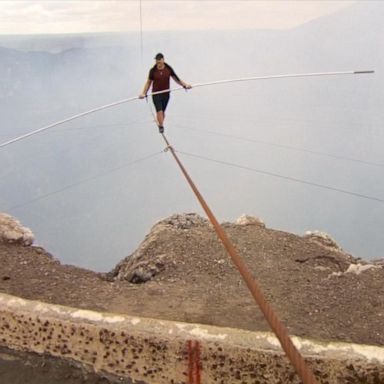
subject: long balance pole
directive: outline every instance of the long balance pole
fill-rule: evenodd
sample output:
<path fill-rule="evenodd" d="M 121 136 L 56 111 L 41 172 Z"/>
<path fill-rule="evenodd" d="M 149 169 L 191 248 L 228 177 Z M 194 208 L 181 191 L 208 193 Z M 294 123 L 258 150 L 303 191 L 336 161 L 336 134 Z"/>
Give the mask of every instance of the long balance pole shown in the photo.
<path fill-rule="evenodd" d="M 170 144 L 163 132 L 162 136 L 167 146 L 177 163 L 182 172 L 197 198 L 206 213 L 216 232 L 241 275 L 247 286 L 264 315 L 271 328 L 276 335 L 280 342 L 282 347 L 295 369 L 304 384 L 318 384 L 312 372 L 290 338 L 287 329 L 279 319 L 268 302 L 266 300 L 258 284 L 247 267 L 244 261 L 238 253 L 224 230 L 215 217 L 213 213 L 197 188 L 186 170 L 176 154 L 175 150 Z"/>
<path fill-rule="evenodd" d="M 328 76 L 351 75 L 375 73 L 371 70 L 366 70 L 362 71 L 350 71 L 328 72 L 310 73 L 288 74 L 248 77 L 223 80 L 200 83 L 193 84 L 192 88 L 196 88 L 221 84 L 229 83 L 251 81 L 273 79 L 290 78 L 309 77 Z M 0 144 L 0 148 L 4 147 L 44 131 L 65 123 L 96 112 L 139 99 L 139 96 L 133 97 L 121 100 L 92 109 L 72 116 L 43 127 L 9 140 Z M 177 87 L 179 88 L 165 90 L 156 92 L 152 92 L 149 96 L 167 92 L 173 92 L 185 89 L 182 87 Z"/>

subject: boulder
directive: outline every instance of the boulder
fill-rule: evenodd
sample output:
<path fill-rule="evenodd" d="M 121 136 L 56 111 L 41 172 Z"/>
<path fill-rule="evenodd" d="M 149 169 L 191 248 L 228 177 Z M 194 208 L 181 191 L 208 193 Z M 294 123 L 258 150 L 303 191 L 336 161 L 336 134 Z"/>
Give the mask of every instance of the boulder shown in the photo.
<path fill-rule="evenodd" d="M 209 221 L 201 216 L 195 213 L 186 213 L 182 214 L 175 214 L 167 218 L 160 221 L 155 225 L 153 229 L 158 226 L 164 225 L 168 225 L 173 227 L 177 229 L 190 229 L 194 227 L 204 227 L 209 225 Z"/>
<path fill-rule="evenodd" d="M 307 231 L 303 237 L 308 240 L 312 242 L 316 243 L 330 249 L 342 252 L 343 250 L 331 236 L 324 232 L 318 231 Z"/>
<path fill-rule="evenodd" d="M 0 213 L 0 242 L 21 244 L 27 246 L 31 246 L 34 240 L 34 236 L 32 232 L 29 228 L 23 227 L 20 222 L 11 216 L 4 213 Z"/>
<path fill-rule="evenodd" d="M 243 215 L 240 216 L 235 222 L 236 225 L 255 225 L 265 228 L 265 224 L 261 219 L 256 217 L 243 214 Z"/>

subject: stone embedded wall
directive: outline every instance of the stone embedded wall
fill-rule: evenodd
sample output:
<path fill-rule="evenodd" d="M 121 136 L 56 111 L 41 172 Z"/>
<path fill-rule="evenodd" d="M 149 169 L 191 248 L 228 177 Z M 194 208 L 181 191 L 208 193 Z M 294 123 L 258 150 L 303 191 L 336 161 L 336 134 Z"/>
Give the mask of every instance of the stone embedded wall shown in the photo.
<path fill-rule="evenodd" d="M 263 332 L 251 332 L 242 330 L 134 317 L 123 315 L 94 312 L 26 300 L 0 293 L 0 345 L 11 349 L 50 355 L 78 362 L 98 372 L 105 372 L 132 379 L 139 383 L 173 384 L 192 383 L 190 376 L 199 374 L 201 383 L 207 384 L 214 383 L 258 383 L 262 384 L 285 383 L 300 383 L 290 364 L 282 352 L 278 342 L 272 334 Z M 294 342 L 309 363 L 320 383 L 356 383 L 373 384 L 384 383 L 384 348 L 342 343 L 322 343 L 293 337 Z"/>

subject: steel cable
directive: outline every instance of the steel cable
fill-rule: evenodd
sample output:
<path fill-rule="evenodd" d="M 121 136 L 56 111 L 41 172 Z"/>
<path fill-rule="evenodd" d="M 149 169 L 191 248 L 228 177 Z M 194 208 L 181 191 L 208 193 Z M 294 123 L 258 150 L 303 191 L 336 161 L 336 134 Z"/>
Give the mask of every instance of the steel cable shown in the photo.
<path fill-rule="evenodd" d="M 238 253 L 224 230 L 219 223 L 203 197 L 197 188 L 172 147 L 163 132 L 162 136 L 167 146 L 166 149 L 170 151 L 172 155 L 194 193 L 207 215 L 217 234 L 238 270 L 271 328 L 279 340 L 284 351 L 304 384 L 316 384 L 317 382 L 314 375 L 297 349 L 294 345 L 290 337 L 286 328 L 276 315 L 271 306 L 266 300 L 258 284 L 254 278 L 243 260 Z"/>
<path fill-rule="evenodd" d="M 12 211 L 38 201 L 43 200 L 51 196 L 73 188 L 79 185 L 99 178 L 107 175 L 111 173 L 132 165 L 149 159 L 154 157 L 163 153 L 163 151 L 159 152 L 156 152 L 141 158 L 132 161 L 126 164 L 110 169 L 109 170 L 94 176 L 80 180 L 80 181 L 73 183 L 59 189 L 47 193 L 27 201 L 13 206 L 8 209 L 8 211 Z"/>
<path fill-rule="evenodd" d="M 261 170 L 247 166 L 239 165 L 241 164 L 232 163 L 227 161 L 219 160 L 200 155 L 194 154 L 188 152 L 180 151 L 176 151 L 182 154 L 188 156 L 220 164 L 250 171 L 282 179 L 294 182 L 308 185 L 337 192 L 346 194 L 361 198 L 379 202 L 384 204 L 384 199 L 379 198 L 370 196 L 363 194 L 353 192 L 339 188 L 324 185 L 317 183 L 304 180 L 267 171 Z"/>
<path fill-rule="evenodd" d="M 194 128 L 187 127 L 188 129 L 193 131 L 206 133 L 210 134 L 248 142 L 261 144 L 285 149 L 293 151 L 301 152 L 319 156 L 327 157 L 339 160 L 343 160 L 373 166 L 380 167 L 384 167 L 384 163 L 373 162 L 355 158 L 337 155 L 330 153 L 312 150 L 304 148 L 297 147 L 289 145 L 275 143 L 273 142 L 256 139 L 218 132 L 209 130 L 205 130 Z M 181 125 L 178 122 L 175 126 L 186 127 L 185 125 Z"/>

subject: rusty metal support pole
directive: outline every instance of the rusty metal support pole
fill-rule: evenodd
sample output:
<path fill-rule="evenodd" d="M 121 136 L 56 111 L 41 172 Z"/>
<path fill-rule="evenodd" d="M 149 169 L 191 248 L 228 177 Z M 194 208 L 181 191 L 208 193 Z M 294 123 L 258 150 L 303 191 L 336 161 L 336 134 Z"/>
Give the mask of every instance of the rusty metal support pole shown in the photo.
<path fill-rule="evenodd" d="M 174 158 L 201 205 L 206 213 L 216 232 L 241 275 L 247 286 L 265 317 L 268 323 L 280 342 L 282 347 L 291 363 L 292 363 L 298 375 L 304 384 L 318 384 L 313 373 L 310 369 L 301 355 L 294 345 L 290 337 L 286 328 L 277 316 L 270 305 L 266 300 L 258 284 L 247 267 L 244 261 L 237 252 L 235 248 L 222 227 L 217 220 L 209 207 L 192 180 L 164 134 L 162 134 L 167 146 Z"/>

